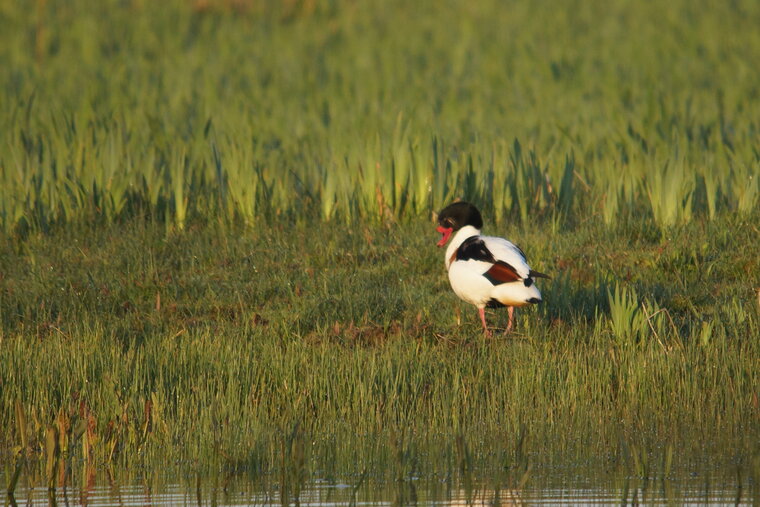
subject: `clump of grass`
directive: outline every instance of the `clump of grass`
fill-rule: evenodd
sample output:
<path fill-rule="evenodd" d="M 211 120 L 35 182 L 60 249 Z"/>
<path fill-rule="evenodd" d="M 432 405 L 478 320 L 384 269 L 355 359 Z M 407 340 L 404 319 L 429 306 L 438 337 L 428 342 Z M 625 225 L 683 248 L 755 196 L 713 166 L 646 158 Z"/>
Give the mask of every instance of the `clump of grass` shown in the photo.
<path fill-rule="evenodd" d="M 692 215 L 692 200 L 695 183 L 694 179 L 688 174 L 683 160 L 670 161 L 663 167 L 653 167 L 647 179 L 646 189 L 655 221 L 660 226 L 665 228 L 688 221 Z"/>
<path fill-rule="evenodd" d="M 647 329 L 647 319 L 642 310 L 635 291 L 631 288 L 621 287 L 616 284 L 613 292 L 608 290 L 610 317 L 610 326 L 615 337 L 623 342 L 637 342 Z"/>

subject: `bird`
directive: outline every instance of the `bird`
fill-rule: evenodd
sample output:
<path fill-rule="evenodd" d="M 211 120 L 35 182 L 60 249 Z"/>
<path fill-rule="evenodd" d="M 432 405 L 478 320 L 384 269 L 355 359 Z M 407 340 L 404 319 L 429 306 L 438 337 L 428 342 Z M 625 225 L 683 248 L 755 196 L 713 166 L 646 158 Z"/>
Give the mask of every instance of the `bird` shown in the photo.
<path fill-rule="evenodd" d="M 480 211 L 473 205 L 467 202 L 460 201 L 448 205 L 439 212 L 437 230 L 442 236 L 436 246 L 443 247 L 451 240 L 446 250 L 444 260 L 451 286 L 455 294 L 461 299 L 477 307 L 479 315 L 485 334 L 490 335 L 485 316 L 485 308 L 508 307 L 509 322 L 505 332 L 509 333 L 513 329 L 514 315 L 514 308 L 542 302 L 542 296 L 535 282 L 537 278 L 550 278 L 548 275 L 532 270 L 528 264 L 524 252 L 517 246 L 506 239 L 481 235 L 483 221 Z"/>

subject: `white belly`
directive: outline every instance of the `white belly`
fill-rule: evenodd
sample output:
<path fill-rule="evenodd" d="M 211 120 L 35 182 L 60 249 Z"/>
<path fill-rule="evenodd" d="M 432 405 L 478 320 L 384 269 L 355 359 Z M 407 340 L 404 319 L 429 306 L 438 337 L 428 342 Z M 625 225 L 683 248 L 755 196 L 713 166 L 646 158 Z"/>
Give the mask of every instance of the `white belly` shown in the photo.
<path fill-rule="evenodd" d="M 464 262 L 459 261 L 452 263 L 448 272 L 451 285 L 454 292 L 463 300 L 481 308 L 485 306 L 491 299 L 491 293 L 494 287 L 482 274 L 491 266 L 488 263 L 472 260 Z"/>
<path fill-rule="evenodd" d="M 541 299 L 541 295 L 535 284 L 526 287 L 522 281 L 493 285 L 483 274 L 491 267 L 491 263 L 471 260 L 464 262 L 460 261 L 452 263 L 448 272 L 452 289 L 461 299 L 480 308 L 485 307 L 491 300 L 495 300 L 507 306 L 523 306 L 529 304 L 531 299 Z"/>

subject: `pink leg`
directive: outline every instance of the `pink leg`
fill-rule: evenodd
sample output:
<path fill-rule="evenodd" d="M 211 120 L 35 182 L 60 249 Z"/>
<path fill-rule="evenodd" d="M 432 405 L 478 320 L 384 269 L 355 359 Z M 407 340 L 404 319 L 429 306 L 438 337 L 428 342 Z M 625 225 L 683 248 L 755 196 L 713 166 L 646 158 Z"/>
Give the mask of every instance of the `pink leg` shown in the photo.
<path fill-rule="evenodd" d="M 513 327 L 514 313 L 514 307 L 509 305 L 508 310 L 509 321 L 505 333 L 506 333 L 510 332 Z"/>
<path fill-rule="evenodd" d="M 479 308 L 478 310 L 479 314 L 484 330 L 487 335 L 490 334 L 490 333 L 487 326 L 485 318 L 485 309 L 483 308 Z"/>

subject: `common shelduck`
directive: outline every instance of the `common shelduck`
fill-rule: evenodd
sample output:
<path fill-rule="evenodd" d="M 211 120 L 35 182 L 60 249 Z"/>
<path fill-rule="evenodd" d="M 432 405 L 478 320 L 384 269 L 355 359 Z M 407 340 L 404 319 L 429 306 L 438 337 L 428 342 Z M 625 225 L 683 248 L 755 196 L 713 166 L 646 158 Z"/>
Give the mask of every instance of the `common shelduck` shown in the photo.
<path fill-rule="evenodd" d="M 451 239 L 445 254 L 445 264 L 453 291 L 463 300 L 476 306 L 486 334 L 490 334 L 485 319 L 485 308 L 508 307 L 509 321 L 506 331 L 509 332 L 513 326 L 514 307 L 542 302 L 541 294 L 535 283 L 535 278 L 549 278 L 548 276 L 531 269 L 522 250 L 506 239 L 480 235 L 483 222 L 479 209 L 467 202 L 456 202 L 444 208 L 439 214 L 437 231 L 443 235 L 437 246 L 442 247 Z"/>

